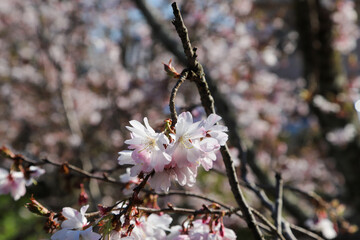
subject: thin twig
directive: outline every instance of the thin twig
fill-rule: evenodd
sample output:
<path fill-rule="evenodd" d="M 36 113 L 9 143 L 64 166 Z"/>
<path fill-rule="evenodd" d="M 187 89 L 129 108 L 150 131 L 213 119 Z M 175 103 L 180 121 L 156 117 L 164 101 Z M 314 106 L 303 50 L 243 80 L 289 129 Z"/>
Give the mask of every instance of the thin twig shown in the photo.
<path fill-rule="evenodd" d="M 290 224 L 288 222 L 284 221 L 282 221 L 282 228 L 284 233 L 284 237 L 288 240 L 297 240 L 297 239 L 292 232 L 291 227 L 290 229 Z"/>
<path fill-rule="evenodd" d="M 280 173 L 276 173 L 276 195 L 275 208 L 273 213 L 273 217 L 275 221 L 275 226 L 278 232 L 279 231 L 281 234 L 281 225 L 282 219 L 281 215 L 282 211 L 282 207 L 283 189 L 283 181 Z"/>
<path fill-rule="evenodd" d="M 142 191 L 146 191 L 145 192 L 158 195 L 159 197 L 163 197 L 173 195 L 178 195 L 182 196 L 198 198 L 209 202 L 215 203 L 224 208 L 232 212 L 236 215 L 242 218 L 244 217 L 240 210 L 231 206 L 214 199 L 210 198 L 207 196 L 200 194 L 187 191 L 175 190 L 174 190 L 167 192 L 157 193 L 153 191 L 145 190 Z M 274 233 L 283 240 L 285 238 L 279 233 L 278 233 L 274 225 L 266 219 L 267 218 L 255 209 L 251 208 L 251 211 L 260 219 L 264 222 L 264 225 L 259 223 L 258 224 L 261 228 L 270 232 Z"/>
<path fill-rule="evenodd" d="M 218 214 L 220 215 L 225 213 L 225 215 L 230 215 L 235 213 L 229 210 L 219 210 L 207 208 L 202 208 L 198 210 L 185 208 L 175 207 L 171 206 L 173 207 L 158 209 L 157 209 L 142 207 L 138 207 L 138 209 L 148 213 L 162 213 L 160 212 L 169 213 L 189 214 L 195 215 L 208 214 Z"/>
<path fill-rule="evenodd" d="M 172 191 L 158 193 L 153 191 L 145 190 L 143 188 L 143 191 L 149 193 L 158 195 L 159 197 L 163 197 L 173 195 L 178 195 L 190 197 L 193 197 L 208 201 L 209 202 L 215 203 L 226 209 L 230 210 L 234 209 L 232 206 L 225 204 L 217 200 L 210 198 L 207 196 L 200 194 L 187 191 L 175 190 L 170 190 Z"/>
<path fill-rule="evenodd" d="M 289 226 L 292 229 L 307 236 L 313 238 L 311 239 L 320 240 L 325 240 L 324 238 L 313 232 L 298 226 L 290 223 Z"/>
<path fill-rule="evenodd" d="M 284 236 L 282 236 L 281 232 L 279 232 L 277 228 L 268 220 L 267 219 L 267 218 L 255 209 L 253 208 L 251 208 L 251 211 L 260 219 L 271 229 L 271 231 L 277 235 L 278 239 L 285 240 Z"/>
<path fill-rule="evenodd" d="M 182 72 L 179 79 L 176 84 L 172 90 L 170 98 L 169 105 L 171 116 L 172 122 L 171 126 L 174 127 L 177 121 L 177 116 L 175 104 L 175 98 L 178 90 L 181 85 L 186 79 L 188 75 L 188 73 L 186 70 Z"/>
<path fill-rule="evenodd" d="M 21 154 L 13 154 L 14 156 L 7 155 L 7 157 L 11 159 L 12 160 L 19 159 L 31 165 L 38 166 L 46 164 L 52 165 L 61 168 L 65 167 L 74 172 L 75 172 L 80 175 L 87 178 L 99 180 L 106 182 L 107 182 L 124 186 L 124 183 L 118 181 L 111 177 L 109 177 L 105 175 L 101 177 L 93 174 L 80 168 L 70 164 L 66 163 L 59 163 L 53 162 L 46 158 L 42 159 L 40 159 L 32 157 L 33 159 L 26 157 Z M 4 152 L 5 147 L 0 148 L 0 152 Z"/>

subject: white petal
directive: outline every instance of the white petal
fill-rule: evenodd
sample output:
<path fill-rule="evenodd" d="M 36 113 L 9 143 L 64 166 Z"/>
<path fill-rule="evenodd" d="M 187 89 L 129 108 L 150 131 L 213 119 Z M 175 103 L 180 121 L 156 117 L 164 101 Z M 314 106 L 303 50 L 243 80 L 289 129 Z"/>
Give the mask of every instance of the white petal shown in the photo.
<path fill-rule="evenodd" d="M 120 156 L 118 158 L 118 164 L 121 165 L 130 164 L 135 165 L 135 163 L 131 156 L 133 151 L 126 150 L 119 152 Z"/>
<path fill-rule="evenodd" d="M 205 122 L 205 126 L 204 126 L 207 130 L 212 126 L 216 124 L 217 122 L 221 120 L 221 117 L 216 114 L 210 114 L 206 120 Z"/>
<path fill-rule="evenodd" d="M 80 232 L 80 236 L 81 236 L 83 240 L 99 240 L 101 237 L 101 235 L 97 233 L 95 233 L 92 231 L 92 227 L 90 227 L 85 230 Z"/>
<path fill-rule="evenodd" d="M 70 231 L 66 229 L 62 229 L 56 232 L 51 236 L 51 240 L 62 240 L 66 238 L 67 231 Z"/>
<path fill-rule="evenodd" d="M 155 132 L 153 128 L 149 125 L 148 120 L 145 116 L 144 121 L 145 125 L 148 131 L 151 133 L 155 134 Z"/>
<path fill-rule="evenodd" d="M 9 173 L 6 169 L 0 168 L 0 180 L 3 179 L 8 178 L 6 177 L 10 174 Z"/>
<path fill-rule="evenodd" d="M 160 216 L 156 214 L 151 214 L 147 219 L 147 223 L 157 227 L 157 228 L 161 228 L 161 229 L 170 231 L 169 226 L 173 219 L 167 214 L 162 214 L 164 215 Z"/>
<path fill-rule="evenodd" d="M 89 205 L 86 205 L 82 207 L 81 206 L 80 213 L 84 216 L 86 212 L 89 207 Z"/>

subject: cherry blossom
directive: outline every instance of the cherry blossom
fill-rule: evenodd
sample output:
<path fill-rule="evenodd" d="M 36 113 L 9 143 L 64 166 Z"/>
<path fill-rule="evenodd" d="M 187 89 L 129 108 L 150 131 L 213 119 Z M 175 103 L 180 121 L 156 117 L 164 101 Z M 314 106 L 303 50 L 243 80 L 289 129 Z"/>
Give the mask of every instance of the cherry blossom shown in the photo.
<path fill-rule="evenodd" d="M 231 240 L 236 239 L 236 235 L 234 231 L 223 226 L 221 223 L 217 222 L 210 222 L 209 223 L 210 219 L 207 219 L 207 221 L 203 221 L 201 218 L 193 222 L 193 226 L 194 227 L 190 228 L 189 233 L 190 239 L 216 239 Z M 212 224 L 212 232 L 210 229 L 209 224 Z"/>
<path fill-rule="evenodd" d="M 7 170 L 0 168 L 0 194 L 6 194 L 10 193 L 14 200 L 18 200 L 21 197 L 25 195 L 26 191 L 26 186 L 30 186 L 31 184 L 36 183 L 35 179 L 33 178 L 36 178 L 45 173 L 45 170 L 40 168 L 36 166 L 30 166 L 29 169 L 24 170 L 25 172 L 25 176 L 22 171 L 11 171 L 10 174 Z"/>
<path fill-rule="evenodd" d="M 150 178 L 149 182 L 152 188 L 159 190 L 168 191 L 171 184 L 171 180 L 176 180 L 181 186 L 193 186 L 196 181 L 197 171 L 198 166 L 202 165 L 207 171 L 213 167 L 213 163 L 217 158 L 216 153 L 221 146 L 225 144 L 228 138 L 226 133 L 227 129 L 225 126 L 217 125 L 217 122 L 221 120 L 221 117 L 215 114 L 211 114 L 208 118 L 202 121 L 194 122 L 190 112 L 182 112 L 179 116 L 173 132 L 169 133 L 168 137 L 163 133 L 156 133 L 149 125 L 147 118 L 144 118 L 145 127 L 136 120 L 130 121 L 131 127 L 127 127 L 131 132 L 131 139 L 125 141 L 131 150 L 126 150 L 119 152 L 118 164 L 122 165 L 129 164 L 134 166 L 130 170 L 130 177 L 136 177 L 140 172 L 149 173 L 155 169 L 155 174 Z"/>
<path fill-rule="evenodd" d="M 333 222 L 331 222 L 327 217 L 315 220 L 310 220 L 306 221 L 306 225 L 310 227 L 313 230 L 321 232 L 323 236 L 327 239 L 332 239 L 336 237 L 337 235 L 336 231 L 335 231 Z"/>
<path fill-rule="evenodd" d="M 138 177 L 135 177 L 131 176 L 131 168 L 126 168 L 126 172 L 118 177 L 120 178 L 120 182 L 124 183 L 128 183 L 122 191 L 125 195 L 129 195 L 133 192 L 132 190 L 135 186 L 140 181 Z"/>
<path fill-rule="evenodd" d="M 236 235 L 234 231 L 230 229 L 225 227 L 221 222 L 215 221 L 210 221 L 210 218 L 206 219 L 198 219 L 192 222 L 192 226 L 188 230 L 186 233 L 181 226 L 174 226 L 171 228 L 171 232 L 168 236 L 168 240 L 188 240 L 207 239 L 230 240 L 236 240 Z M 209 224 L 213 227 L 210 229 Z"/>
<path fill-rule="evenodd" d="M 210 114 L 206 120 L 202 122 L 202 126 L 203 126 L 205 130 L 207 135 L 211 136 L 211 137 L 216 139 L 221 146 L 225 145 L 226 141 L 228 140 L 228 136 L 225 132 L 229 131 L 228 130 L 227 127 L 221 125 L 217 125 L 215 124 L 221 120 L 221 117 L 215 114 Z"/>
<path fill-rule="evenodd" d="M 346 145 L 348 143 L 353 140 L 356 136 L 356 129 L 354 125 L 352 124 L 347 124 L 344 128 L 338 129 L 334 129 L 334 130 L 327 133 L 326 138 L 328 141 L 335 145 L 342 146 Z"/>
<path fill-rule="evenodd" d="M 142 165 L 141 171 L 148 172 L 154 169 L 157 173 L 163 170 L 165 165 L 172 161 L 170 156 L 165 150 L 164 144 L 165 145 L 169 144 L 169 141 L 163 133 L 156 133 L 153 128 L 149 125 L 147 118 L 144 118 L 145 127 L 139 122 L 135 120 L 130 121 L 131 126 L 126 128 L 131 131 L 131 139 L 125 141 L 125 143 L 130 145 L 129 148 L 134 149 L 132 153 L 132 159 L 138 164 Z"/>
<path fill-rule="evenodd" d="M 322 96 L 320 95 L 316 95 L 313 100 L 315 106 L 319 108 L 322 111 L 326 113 L 332 112 L 335 113 L 339 112 L 341 108 L 340 108 L 339 104 L 331 102 L 326 99 Z"/>
<path fill-rule="evenodd" d="M 335 7 L 336 5 L 336 11 L 333 13 L 332 18 L 335 24 L 335 38 L 333 44 L 335 49 L 336 49 L 343 54 L 348 54 L 352 51 L 356 49 L 357 45 L 357 40 L 360 36 L 360 32 L 357 25 L 357 14 L 354 1 L 346 0 L 341 0 L 336 2 Z"/>
<path fill-rule="evenodd" d="M 45 170 L 36 166 L 30 166 L 28 170 L 25 171 L 29 174 L 28 178 L 26 178 L 26 186 L 30 186 L 31 184 L 36 183 L 35 177 L 36 178 L 37 178 L 45 173 Z"/>
<path fill-rule="evenodd" d="M 151 214 L 147 217 L 144 216 L 135 221 L 131 221 L 134 227 L 129 235 L 126 234 L 126 230 L 122 230 L 118 231 L 113 230 L 110 234 L 109 240 L 116 240 L 120 239 L 131 240 L 163 240 L 167 239 L 166 235 L 166 231 L 170 231 L 169 226 L 173 219 L 167 214 L 159 215 L 155 214 Z"/>
<path fill-rule="evenodd" d="M 99 240 L 102 236 L 92 231 L 92 226 L 88 222 L 85 216 L 85 213 L 90 205 L 84 205 L 80 210 L 80 212 L 72 208 L 68 207 L 64 207 L 62 211 L 62 215 L 67 219 L 62 222 L 61 227 L 62 229 L 58 231 L 52 235 L 51 240 L 77 240 L 81 239 L 94 240 Z"/>
<path fill-rule="evenodd" d="M 26 193 L 26 189 L 25 187 L 26 183 L 23 172 L 17 171 L 13 171 L 9 173 L 7 170 L 0 168 L 0 194 L 6 194 L 10 193 L 14 200 L 17 200 Z"/>

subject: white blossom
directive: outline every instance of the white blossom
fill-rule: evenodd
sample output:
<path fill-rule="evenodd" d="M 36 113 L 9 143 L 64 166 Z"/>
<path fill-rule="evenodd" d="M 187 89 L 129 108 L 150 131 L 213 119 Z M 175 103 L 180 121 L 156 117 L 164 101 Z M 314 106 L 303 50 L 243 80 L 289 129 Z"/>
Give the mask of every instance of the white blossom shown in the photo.
<path fill-rule="evenodd" d="M 80 210 L 80 212 L 72 208 L 68 207 L 64 207 L 62 211 L 62 215 L 67 219 L 62 222 L 61 227 L 62 229 L 58 231 L 52 235 L 51 240 L 78 240 L 82 239 L 91 240 L 99 240 L 102 236 L 92 231 L 92 226 L 90 226 L 85 216 L 85 213 L 90 205 L 84 205 Z"/>

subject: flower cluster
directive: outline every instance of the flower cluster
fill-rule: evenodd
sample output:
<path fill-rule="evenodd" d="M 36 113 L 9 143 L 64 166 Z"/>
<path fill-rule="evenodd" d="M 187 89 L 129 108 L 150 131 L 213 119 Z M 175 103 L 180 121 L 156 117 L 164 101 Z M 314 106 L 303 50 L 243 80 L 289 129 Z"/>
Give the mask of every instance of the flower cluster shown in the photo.
<path fill-rule="evenodd" d="M 26 191 L 26 186 L 30 186 L 32 183 L 36 182 L 34 178 L 36 178 L 45 173 L 45 170 L 35 166 L 30 166 L 29 168 L 22 171 L 12 171 L 8 172 L 8 171 L 2 168 L 0 168 L 0 195 L 3 194 L 9 194 L 9 192 L 14 199 L 15 200 L 17 200 L 24 195 L 25 195 Z"/>
<path fill-rule="evenodd" d="M 236 235 L 234 231 L 225 227 L 222 222 L 218 221 L 213 221 L 210 217 L 203 219 L 198 219 L 192 222 L 191 226 L 184 230 L 183 227 L 178 225 L 171 228 L 171 232 L 168 237 L 168 239 L 177 240 L 181 240 L 204 239 L 216 239 L 231 240 L 236 239 Z"/>
<path fill-rule="evenodd" d="M 332 18 L 335 24 L 335 37 L 333 45 L 335 49 L 337 49 L 340 53 L 344 54 L 348 54 L 352 51 L 356 49 L 357 45 L 357 40 L 360 36 L 360 32 L 357 25 L 357 18 L 358 18 L 356 10 L 354 1 L 346 0 L 336 1 L 336 11 L 333 13 Z"/>
<path fill-rule="evenodd" d="M 143 216 L 135 220 L 135 219 L 130 221 L 130 227 L 121 228 L 118 232 L 117 230 L 112 230 L 109 235 L 108 240 L 128 239 L 129 240 L 150 240 L 154 239 L 163 240 L 168 239 L 167 236 L 166 231 L 170 231 L 169 227 L 171 222 L 172 222 L 172 218 L 167 214 L 158 215 L 156 214 L 151 214 L 147 217 Z M 126 220 L 121 219 L 123 223 Z"/>
<path fill-rule="evenodd" d="M 145 126 L 135 120 L 130 121 L 131 127 L 126 128 L 131 131 L 131 139 L 125 141 L 131 150 L 127 150 L 119 152 L 118 164 L 123 165 L 128 164 L 133 165 L 130 172 L 132 176 L 136 176 L 141 173 L 149 173 L 155 171 L 149 182 L 152 188 L 156 190 L 160 190 L 168 191 L 172 179 L 176 180 L 182 186 L 186 185 L 191 186 L 195 183 L 197 174 L 197 169 L 201 164 L 206 171 L 213 167 L 213 163 L 216 159 L 216 153 L 226 142 L 228 138 L 226 132 L 228 128 L 215 124 L 222 118 L 215 114 L 211 114 L 206 120 L 200 121 L 194 123 L 192 115 L 188 112 L 182 112 L 179 117 L 174 129 L 170 129 L 166 132 L 158 133 L 149 125 L 147 117 L 143 119 Z"/>
<path fill-rule="evenodd" d="M 52 235 L 51 240 L 75 240 L 79 239 L 98 240 L 101 238 L 101 235 L 92 231 L 92 226 L 88 222 L 86 216 L 85 218 L 85 213 L 90 205 L 88 205 L 81 207 L 80 212 L 72 208 L 68 207 L 64 207 L 62 211 L 62 216 L 67 219 L 62 222 L 61 227 L 62 229 L 58 231 Z"/>
<path fill-rule="evenodd" d="M 215 239 L 232 240 L 237 238 L 234 231 L 225 227 L 222 221 L 222 218 L 213 219 L 210 217 L 206 217 L 189 222 L 186 222 L 183 226 L 177 225 L 169 227 L 173 220 L 168 214 L 153 214 L 132 218 L 129 222 L 125 220 L 125 216 L 123 214 L 120 218 L 120 226 L 107 232 L 108 231 L 103 232 L 101 231 L 103 236 L 93 231 L 93 226 L 88 221 L 85 216 L 85 213 L 89 206 L 87 205 L 81 208 L 80 212 L 75 209 L 68 207 L 63 208 L 61 215 L 66 219 L 61 224 L 61 229 L 56 232 L 52 235 L 51 240 L 67 240 L 65 239 L 77 240 L 82 239 L 97 240 L 101 239 L 112 240 L 126 239 L 131 240 L 151 240 L 155 239 L 162 240 L 172 240 L 181 239 L 185 240 L 200 239 Z M 113 223 L 112 218 L 106 218 L 104 218 Z M 109 214 L 116 214 L 117 211 L 113 211 Z"/>

